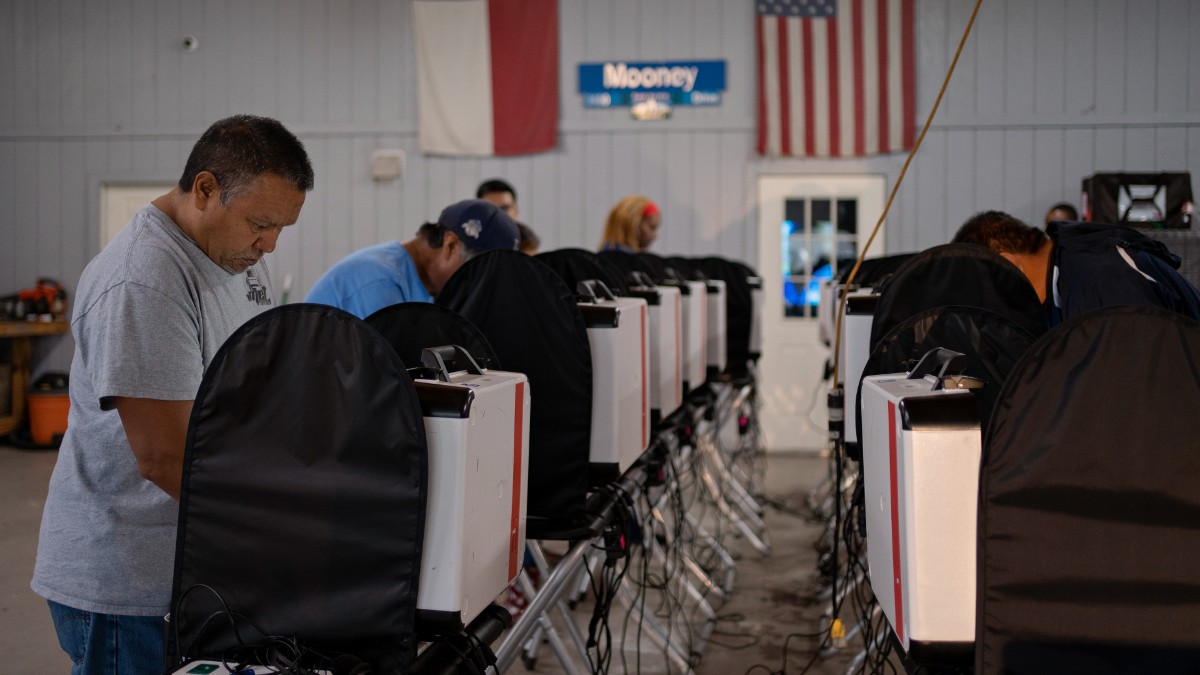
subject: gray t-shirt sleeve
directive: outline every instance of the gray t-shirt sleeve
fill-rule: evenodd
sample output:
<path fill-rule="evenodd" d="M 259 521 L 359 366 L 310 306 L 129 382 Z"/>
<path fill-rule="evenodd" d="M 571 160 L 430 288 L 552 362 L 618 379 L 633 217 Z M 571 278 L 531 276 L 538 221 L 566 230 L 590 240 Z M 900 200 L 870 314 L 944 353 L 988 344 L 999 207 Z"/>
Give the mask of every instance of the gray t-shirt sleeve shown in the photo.
<path fill-rule="evenodd" d="M 80 350 L 94 384 L 94 391 L 103 410 L 113 409 L 111 397 L 126 397 L 171 400 L 193 400 L 203 377 L 203 362 L 197 313 L 184 302 L 153 288 L 127 281 L 110 288 L 79 320 Z"/>

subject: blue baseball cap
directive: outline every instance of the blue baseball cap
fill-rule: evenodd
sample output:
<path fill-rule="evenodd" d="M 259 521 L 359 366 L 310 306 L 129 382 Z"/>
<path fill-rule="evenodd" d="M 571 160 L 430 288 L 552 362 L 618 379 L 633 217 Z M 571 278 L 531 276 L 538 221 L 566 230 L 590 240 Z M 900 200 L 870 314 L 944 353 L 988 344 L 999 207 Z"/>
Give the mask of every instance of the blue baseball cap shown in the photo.
<path fill-rule="evenodd" d="M 507 214 L 493 203 L 479 199 L 471 199 L 458 202 L 447 207 L 442 211 L 437 223 L 455 233 L 468 249 L 477 250 L 489 250 L 494 249 L 517 250 L 519 241 L 519 232 L 516 224 Z"/>

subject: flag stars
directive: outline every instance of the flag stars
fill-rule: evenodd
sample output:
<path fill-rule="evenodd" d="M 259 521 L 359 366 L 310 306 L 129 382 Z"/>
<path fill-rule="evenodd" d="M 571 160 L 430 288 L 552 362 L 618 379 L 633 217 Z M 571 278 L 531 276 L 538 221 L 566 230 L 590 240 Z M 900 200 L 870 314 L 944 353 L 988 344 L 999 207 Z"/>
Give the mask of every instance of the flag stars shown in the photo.
<path fill-rule="evenodd" d="M 809 18 L 828 18 L 836 16 L 836 2 L 832 0 L 769 0 L 765 2 L 756 2 L 757 13 L 766 16 Z"/>

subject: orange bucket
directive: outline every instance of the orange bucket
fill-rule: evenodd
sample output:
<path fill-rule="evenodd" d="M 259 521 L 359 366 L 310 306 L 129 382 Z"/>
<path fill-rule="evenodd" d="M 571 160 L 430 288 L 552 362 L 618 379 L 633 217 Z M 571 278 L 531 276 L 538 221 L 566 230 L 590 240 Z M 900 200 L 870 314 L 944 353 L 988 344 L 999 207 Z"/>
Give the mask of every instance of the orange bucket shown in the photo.
<path fill-rule="evenodd" d="M 35 392 L 29 392 L 27 401 L 31 432 L 31 436 L 34 443 L 47 446 L 54 444 L 56 435 L 60 436 L 64 435 L 67 428 L 69 408 L 69 394 L 65 392 L 47 393 Z"/>

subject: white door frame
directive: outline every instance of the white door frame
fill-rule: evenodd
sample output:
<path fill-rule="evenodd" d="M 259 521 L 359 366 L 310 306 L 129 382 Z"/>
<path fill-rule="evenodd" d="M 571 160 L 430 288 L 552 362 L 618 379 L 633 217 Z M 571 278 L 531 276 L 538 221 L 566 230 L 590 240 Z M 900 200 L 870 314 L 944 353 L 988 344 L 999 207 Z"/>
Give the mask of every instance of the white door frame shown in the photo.
<path fill-rule="evenodd" d="M 147 204 L 170 191 L 175 184 L 161 181 L 115 182 L 105 182 L 100 185 L 100 221 L 99 242 L 101 250 L 119 233 L 138 211 Z"/>
<path fill-rule="evenodd" d="M 763 407 L 761 416 L 767 450 L 775 451 L 819 450 L 826 447 L 828 438 L 825 394 L 828 386 L 821 380 L 830 349 L 820 342 L 816 318 L 784 317 L 781 225 L 784 220 L 784 201 L 791 198 L 856 198 L 858 202 L 857 225 L 859 255 L 882 211 L 886 196 L 887 178 L 885 174 L 825 175 L 794 174 L 790 175 L 763 175 L 758 178 L 759 249 L 758 266 L 763 282 L 763 353 L 759 369 L 759 386 Z M 884 238 L 882 228 L 871 247 L 870 256 L 884 255 Z"/>

